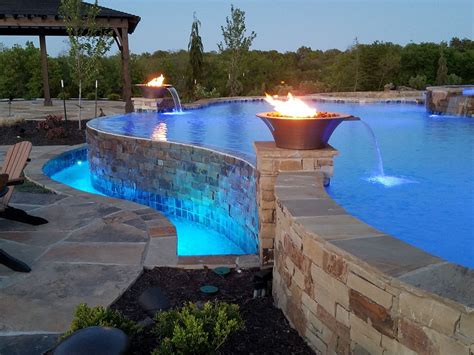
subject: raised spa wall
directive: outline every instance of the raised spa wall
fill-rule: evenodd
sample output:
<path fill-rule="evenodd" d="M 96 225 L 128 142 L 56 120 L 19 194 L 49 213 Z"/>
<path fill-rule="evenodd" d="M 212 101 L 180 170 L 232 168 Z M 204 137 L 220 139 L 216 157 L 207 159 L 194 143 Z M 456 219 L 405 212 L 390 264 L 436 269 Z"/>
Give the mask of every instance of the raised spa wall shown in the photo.
<path fill-rule="evenodd" d="M 474 86 L 439 86 L 435 87 L 428 87 L 426 90 L 426 100 L 425 102 L 427 111 L 434 114 L 444 114 L 474 117 Z M 466 90 L 471 93 L 466 94 Z"/>
<path fill-rule="evenodd" d="M 200 223 L 224 235 L 240 247 L 246 255 L 258 253 L 257 220 L 257 212 L 255 200 L 255 169 L 251 164 L 235 157 L 211 150 L 190 145 L 115 135 L 87 127 L 88 156 L 93 186 L 100 191 L 112 196 L 124 198 L 152 207 L 160 211 Z"/>
<path fill-rule="evenodd" d="M 277 306 L 282 310 L 293 326 L 318 354 L 453 354 L 474 355 L 474 270 L 449 263 L 377 230 L 348 214 L 328 196 L 323 185 L 332 171 L 332 157 L 337 152 L 329 148 L 319 151 L 287 151 L 277 148 L 271 143 L 256 143 L 259 205 L 270 200 L 269 208 L 275 207 L 274 215 L 259 216 L 274 221 L 273 240 L 270 231 L 262 243 L 271 243 L 274 260 L 273 271 L 273 295 Z M 284 161 L 284 171 L 279 169 Z M 305 161 L 310 155 L 313 160 Z"/>

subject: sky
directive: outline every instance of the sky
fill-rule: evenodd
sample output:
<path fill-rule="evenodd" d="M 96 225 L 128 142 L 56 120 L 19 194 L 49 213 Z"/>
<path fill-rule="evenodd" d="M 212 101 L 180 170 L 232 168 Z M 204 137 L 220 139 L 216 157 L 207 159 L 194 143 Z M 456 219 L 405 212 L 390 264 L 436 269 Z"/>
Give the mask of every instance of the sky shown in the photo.
<path fill-rule="evenodd" d="M 130 37 L 130 46 L 133 53 L 153 52 L 157 50 L 178 50 L 187 48 L 194 11 L 202 24 L 200 31 L 205 51 L 217 50 L 217 43 L 222 40 L 221 28 L 230 12 L 231 3 L 246 12 L 246 26 L 249 31 L 254 31 L 258 34 L 251 48 L 262 50 L 294 51 L 302 46 L 325 50 L 333 48 L 345 50 L 353 43 L 356 37 L 360 43 L 371 43 L 375 41 L 393 42 L 403 45 L 409 43 L 449 41 L 453 37 L 474 39 L 474 0 L 293 0 L 155 0 L 99 0 L 99 5 L 141 16 L 141 21 L 136 30 Z M 54 56 L 68 49 L 67 38 L 47 37 L 47 45 L 49 54 Z M 0 41 L 9 47 L 15 43 L 24 44 L 28 39 L 39 45 L 35 37 L 8 37 L 0 36 Z"/>

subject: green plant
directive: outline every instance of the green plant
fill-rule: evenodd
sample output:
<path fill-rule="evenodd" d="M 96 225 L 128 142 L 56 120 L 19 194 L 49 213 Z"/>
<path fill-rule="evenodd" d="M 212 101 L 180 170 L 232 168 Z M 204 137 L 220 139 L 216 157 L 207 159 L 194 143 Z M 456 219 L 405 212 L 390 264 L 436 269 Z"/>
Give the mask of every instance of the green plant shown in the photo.
<path fill-rule="evenodd" d="M 101 326 L 114 327 L 120 329 L 130 336 L 134 335 L 141 331 L 141 327 L 136 323 L 128 319 L 120 312 L 115 310 L 107 309 L 101 306 L 93 307 L 88 307 L 87 304 L 79 304 L 75 311 L 73 320 L 70 329 L 59 339 L 61 340 L 78 330 L 92 326 Z"/>
<path fill-rule="evenodd" d="M 95 100 L 95 93 L 91 92 L 87 94 L 86 97 L 87 100 Z"/>
<path fill-rule="evenodd" d="M 116 93 L 112 93 L 107 96 L 108 100 L 117 101 L 121 99 L 120 95 Z"/>
<path fill-rule="evenodd" d="M 449 85 L 458 85 L 462 84 L 462 78 L 455 74 L 449 74 L 447 78 L 447 80 L 446 84 Z"/>
<path fill-rule="evenodd" d="M 197 83 L 194 88 L 194 92 L 193 93 L 195 98 L 199 99 L 204 98 L 213 98 L 220 97 L 220 93 L 218 92 L 216 88 L 214 88 L 211 90 L 209 90 L 205 87 L 198 83 Z"/>
<path fill-rule="evenodd" d="M 226 25 L 221 27 L 221 29 L 224 41 L 217 44 L 219 51 L 227 56 L 227 71 L 228 75 L 227 88 L 228 86 L 230 96 L 236 96 L 242 94 L 243 88 L 242 82 L 239 79 L 243 72 L 243 68 L 244 58 L 251 46 L 253 41 L 256 37 L 256 33 L 252 31 L 249 36 L 245 36 L 246 32 L 245 17 L 245 11 L 242 10 L 231 5 L 231 13 L 230 17 L 226 17 Z"/>
<path fill-rule="evenodd" d="M 427 84 L 427 80 L 426 76 L 422 75 L 416 75 L 415 77 L 411 77 L 409 80 L 409 86 L 415 89 L 419 90 L 423 90 L 426 88 Z"/>
<path fill-rule="evenodd" d="M 212 354 L 224 343 L 230 334 L 244 328 L 244 323 L 240 315 L 238 305 L 221 302 L 208 302 L 201 308 L 192 303 L 188 303 L 181 309 L 158 313 L 154 319 L 156 324 L 153 330 L 154 334 L 157 335 L 160 341 L 160 346 L 153 351 L 152 355 L 185 354 Z"/>

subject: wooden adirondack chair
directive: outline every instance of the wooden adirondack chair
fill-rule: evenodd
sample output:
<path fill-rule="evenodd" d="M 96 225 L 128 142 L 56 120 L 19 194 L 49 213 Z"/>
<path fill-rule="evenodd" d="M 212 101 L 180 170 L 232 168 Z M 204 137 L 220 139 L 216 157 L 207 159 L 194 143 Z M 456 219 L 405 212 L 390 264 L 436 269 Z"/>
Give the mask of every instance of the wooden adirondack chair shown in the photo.
<path fill-rule="evenodd" d="M 9 176 L 6 185 L 8 190 L 3 189 L 3 191 L 0 195 L 0 218 L 3 218 L 23 223 L 38 225 L 48 223 L 45 219 L 38 217 L 28 215 L 25 211 L 8 206 L 10 200 L 15 186 L 23 183 L 22 173 L 29 160 L 29 155 L 33 146 L 30 142 L 24 141 L 11 146 L 5 157 L 3 166 L 0 169 L 0 176 Z"/>
<path fill-rule="evenodd" d="M 27 141 L 23 141 L 11 146 L 7 153 L 5 157 L 4 162 L 0 170 L 0 174 L 8 174 L 8 179 L 7 186 L 10 186 L 7 193 L 0 198 L 0 211 L 7 207 L 13 192 L 14 186 L 22 183 L 25 181 L 20 177 L 29 160 L 29 155 L 31 151 L 32 147 L 31 143 Z"/>

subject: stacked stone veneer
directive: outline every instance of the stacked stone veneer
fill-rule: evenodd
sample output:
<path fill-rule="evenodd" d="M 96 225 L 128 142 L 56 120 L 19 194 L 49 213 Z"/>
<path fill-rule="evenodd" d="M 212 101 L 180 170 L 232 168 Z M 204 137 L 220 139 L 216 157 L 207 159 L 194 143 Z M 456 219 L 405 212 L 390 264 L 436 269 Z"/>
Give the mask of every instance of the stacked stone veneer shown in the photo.
<path fill-rule="evenodd" d="M 256 253 L 258 248 L 257 229 L 257 212 L 255 198 L 255 170 L 253 166 L 241 159 L 211 150 L 190 145 L 113 135 L 88 127 L 87 132 L 88 151 L 93 187 L 110 195 L 128 199 L 139 203 L 148 205 L 161 211 L 201 223 L 223 234 L 239 246 L 246 254 Z"/>
<path fill-rule="evenodd" d="M 277 306 L 281 308 L 294 327 L 308 342 L 318 354 L 452 354 L 473 355 L 474 348 L 474 270 L 447 263 L 421 250 L 414 248 L 363 223 L 349 215 L 326 194 L 321 172 L 282 172 L 275 180 L 276 227 L 274 245 L 273 293 Z"/>
<path fill-rule="evenodd" d="M 263 266 L 272 265 L 274 258 L 274 246 L 276 219 L 276 207 L 274 189 L 276 179 L 280 172 L 297 171 L 318 171 L 323 172 L 328 179 L 333 173 L 333 158 L 338 152 L 329 146 L 327 148 L 318 150 L 294 150 L 277 148 L 274 142 L 255 142 L 255 147 L 257 159 L 257 198 L 259 225 L 258 233 L 260 245 L 260 259 Z"/>
<path fill-rule="evenodd" d="M 428 87 L 426 91 L 426 107 L 428 112 L 439 114 L 447 114 L 467 116 L 474 116 L 474 95 L 463 95 L 464 90 L 467 89 L 474 90 L 474 86 L 441 86 L 439 87 Z"/>

